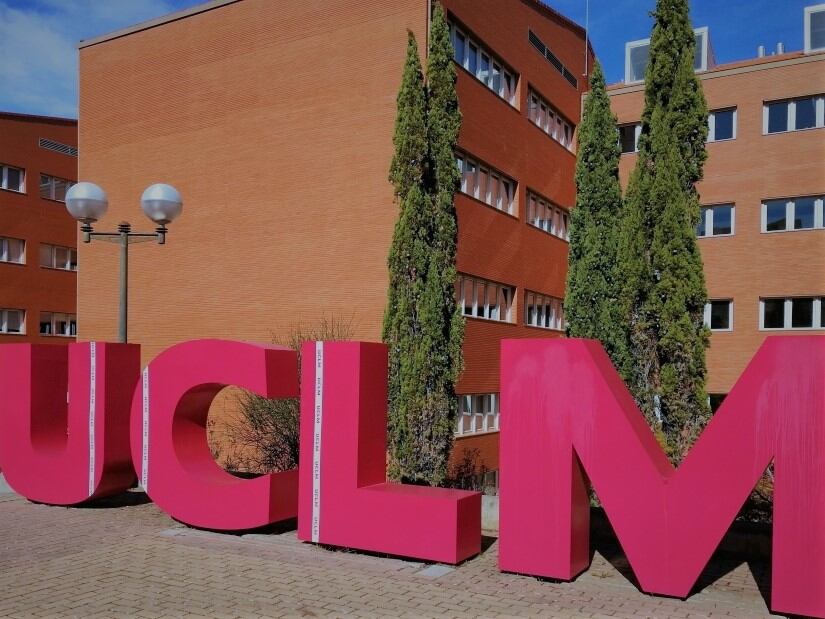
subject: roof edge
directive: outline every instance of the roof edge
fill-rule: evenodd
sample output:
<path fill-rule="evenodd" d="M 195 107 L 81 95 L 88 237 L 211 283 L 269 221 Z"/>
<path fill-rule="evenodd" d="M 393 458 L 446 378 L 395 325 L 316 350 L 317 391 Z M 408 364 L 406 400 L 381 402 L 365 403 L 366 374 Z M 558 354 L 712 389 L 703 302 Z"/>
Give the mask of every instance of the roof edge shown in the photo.
<path fill-rule="evenodd" d="M 23 121 L 30 120 L 28 121 L 46 122 L 58 124 L 62 124 L 77 125 L 78 120 L 73 118 L 41 115 L 4 111 L 0 110 L 0 118 L 6 118 Z"/>
<path fill-rule="evenodd" d="M 210 1 L 185 9 L 171 13 L 118 30 L 86 40 L 82 40 L 78 43 L 77 48 L 82 49 L 99 44 L 131 34 L 156 27 L 202 13 L 241 1 L 239 0 L 210 0 Z"/>

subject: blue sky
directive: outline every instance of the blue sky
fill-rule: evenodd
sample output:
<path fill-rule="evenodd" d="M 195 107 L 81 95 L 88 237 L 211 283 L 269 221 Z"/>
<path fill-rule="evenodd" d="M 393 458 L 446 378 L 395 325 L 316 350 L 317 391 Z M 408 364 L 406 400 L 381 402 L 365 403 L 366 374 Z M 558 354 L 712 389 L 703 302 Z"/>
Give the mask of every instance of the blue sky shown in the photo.
<path fill-rule="evenodd" d="M 0 110 L 49 115 L 75 117 L 77 112 L 77 42 L 177 10 L 199 4 L 202 0 L 0 0 L 0 89 Z M 781 40 L 789 51 L 802 49 L 803 6 L 817 3 L 812 0 L 691 0 L 693 26 L 709 26 L 717 62 L 728 62 L 755 56 L 757 46 L 762 43 L 770 50 Z M 620 81 L 623 74 L 624 42 L 648 37 L 651 25 L 649 13 L 655 5 L 655 0 L 590 0 L 590 36 L 610 82 Z M 583 25 L 585 21 L 585 0 L 550 0 L 549 5 Z"/>

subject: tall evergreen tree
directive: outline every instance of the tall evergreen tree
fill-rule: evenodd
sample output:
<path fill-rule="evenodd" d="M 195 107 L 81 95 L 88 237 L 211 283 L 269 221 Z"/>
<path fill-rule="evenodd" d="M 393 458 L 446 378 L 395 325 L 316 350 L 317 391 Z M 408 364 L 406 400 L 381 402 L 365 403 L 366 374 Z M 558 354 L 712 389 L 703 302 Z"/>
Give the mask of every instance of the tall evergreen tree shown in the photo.
<path fill-rule="evenodd" d="M 407 60 L 398 99 L 395 142 L 396 153 L 389 173 L 402 207 L 389 257 L 390 283 L 383 338 L 390 348 L 390 475 L 395 478 L 415 483 L 440 484 L 445 480 L 458 406 L 454 386 L 462 367 L 463 319 L 455 299 L 457 231 L 457 220 L 453 200 L 460 178 L 455 162 L 455 153 L 461 121 L 455 85 L 456 75 L 452 60 L 453 50 L 445 15 L 440 6 L 436 6 L 431 25 L 426 88 L 420 80 L 420 68 L 414 37 L 410 35 Z M 420 123 L 423 100 L 424 122 Z M 399 135 L 413 130 L 413 135 Z"/>
<path fill-rule="evenodd" d="M 619 303 L 622 287 L 622 276 L 617 264 L 618 238 L 617 222 L 621 215 L 622 198 L 619 177 L 620 148 L 617 139 L 617 123 L 611 109 L 601 65 L 596 61 L 590 79 L 590 90 L 585 101 L 582 120 L 579 127 L 576 172 L 577 195 L 575 208 L 571 212 L 569 255 L 569 266 L 564 304 L 569 336 L 600 340 L 615 366 L 626 380 L 631 376 L 633 363 L 629 354 L 627 324 Z"/>
<path fill-rule="evenodd" d="M 695 230 L 699 217 L 698 194 L 694 184 L 702 178 L 707 132 L 707 109 L 700 83 L 694 72 L 695 36 L 690 23 L 687 0 L 658 0 L 645 79 L 645 100 L 637 164 L 629 183 L 622 220 L 618 264 L 624 276 L 623 309 L 630 320 L 630 349 L 634 359 L 630 382 L 635 398 L 654 428 L 662 431 L 665 447 L 672 461 L 679 462 L 709 418 L 710 412 L 704 387 L 706 374 L 705 355 L 709 334 L 703 323 L 703 310 L 707 295 Z"/>

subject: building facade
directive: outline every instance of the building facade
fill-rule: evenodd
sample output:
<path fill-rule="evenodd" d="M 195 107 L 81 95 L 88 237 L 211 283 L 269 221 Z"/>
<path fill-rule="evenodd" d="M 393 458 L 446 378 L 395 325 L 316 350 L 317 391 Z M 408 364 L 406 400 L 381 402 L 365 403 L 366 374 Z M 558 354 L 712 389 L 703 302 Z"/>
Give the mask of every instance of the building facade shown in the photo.
<path fill-rule="evenodd" d="M 707 28 L 697 29 L 697 69 L 710 111 L 705 178 L 698 185 L 702 208 L 697 233 L 704 263 L 709 300 L 704 317 L 712 332 L 708 360 L 708 390 L 715 405 L 727 394 L 766 336 L 822 333 L 825 326 L 825 232 L 822 201 L 825 196 L 825 32 L 822 28 L 825 5 L 805 9 L 806 50 L 786 54 L 781 45 L 773 55 L 765 55 L 761 47 L 756 58 L 740 62 L 715 65 Z M 612 106 L 619 120 L 622 149 L 620 172 L 624 187 L 635 164 L 641 115 L 644 103 L 644 83 L 632 80 L 644 76 L 645 55 L 642 41 L 628 44 L 626 82 L 609 87 Z M 633 66 L 634 52 L 641 60 L 641 66 Z"/>
<path fill-rule="evenodd" d="M 0 343 L 66 343 L 74 341 L 76 334 L 76 297 L 77 275 L 76 223 L 65 210 L 64 200 L 66 191 L 77 178 L 77 122 L 73 120 L 0 112 Z"/>
<path fill-rule="evenodd" d="M 166 247 L 131 253 L 129 332 L 143 347 L 144 362 L 174 342 L 203 337 L 267 341 L 286 334 L 297 324 L 312 325 L 327 316 L 350 323 L 352 338 L 379 341 L 388 283 L 387 256 L 398 211 L 387 176 L 392 153 L 392 134 L 408 29 L 415 34 L 423 57 L 426 53 L 430 0 L 333 0 L 323 3 L 258 0 L 218 0 L 85 43 L 80 46 L 81 179 L 101 184 L 110 196 L 109 225 L 134 216 L 142 187 L 166 181 L 182 191 L 185 213 L 171 228 Z M 561 305 L 566 274 L 568 210 L 574 205 L 575 132 L 585 83 L 585 31 L 536 0 L 443 0 L 451 23 L 463 123 L 456 158 L 463 177 L 456 201 L 459 223 L 457 298 L 466 312 L 465 369 L 458 386 L 462 410 L 456 429 L 456 459 L 469 458 L 488 469 L 497 470 L 499 341 L 506 337 L 558 337 L 564 326 Z M 82 339 L 114 339 L 117 280 L 106 247 L 83 246 L 79 288 L 79 334 Z"/>

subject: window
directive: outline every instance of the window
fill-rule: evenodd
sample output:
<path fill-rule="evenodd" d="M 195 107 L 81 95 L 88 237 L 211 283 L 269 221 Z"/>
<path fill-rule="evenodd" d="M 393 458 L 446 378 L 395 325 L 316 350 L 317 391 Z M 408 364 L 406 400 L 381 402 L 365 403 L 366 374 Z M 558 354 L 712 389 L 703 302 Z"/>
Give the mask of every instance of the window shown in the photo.
<path fill-rule="evenodd" d="M 765 298 L 760 301 L 760 328 L 765 329 L 820 329 L 825 328 L 825 316 L 823 316 L 823 297 L 793 297 L 791 298 Z"/>
<path fill-rule="evenodd" d="M 515 211 L 515 181 L 498 171 L 485 164 L 476 161 L 461 152 L 456 158 L 459 170 L 461 174 L 461 182 L 460 189 L 462 193 L 473 197 L 497 209 L 512 215 Z"/>
<path fill-rule="evenodd" d="M 40 174 L 40 197 L 42 198 L 64 202 L 67 190 L 75 183 L 68 180 L 44 174 Z"/>
<path fill-rule="evenodd" d="M 735 139 L 736 135 L 736 123 L 737 113 L 735 108 L 719 110 L 710 112 L 708 118 L 709 127 L 708 136 L 708 142 L 711 142 Z"/>
<path fill-rule="evenodd" d="M 649 58 L 650 39 L 644 39 L 625 43 L 625 83 L 640 82 L 644 80 Z M 707 27 L 695 28 L 695 48 L 694 71 L 704 71 L 715 66 L 715 60 L 709 36 L 709 31 Z"/>
<path fill-rule="evenodd" d="M 548 200 L 531 191 L 527 191 L 527 223 L 559 238 L 569 242 L 569 215 L 567 210 L 553 204 Z"/>
<path fill-rule="evenodd" d="M 463 315 L 476 318 L 504 322 L 510 322 L 513 291 L 512 287 L 465 275 L 459 275 L 457 288 Z"/>
<path fill-rule="evenodd" d="M 778 232 L 799 230 L 822 229 L 823 225 L 825 196 L 807 196 L 787 199 L 775 199 L 762 201 L 762 232 Z"/>
<path fill-rule="evenodd" d="M 560 330 L 564 329 L 565 325 L 563 313 L 563 303 L 561 299 L 528 291 L 525 294 L 525 307 L 524 324 L 547 329 Z"/>
<path fill-rule="evenodd" d="M 821 50 L 825 50 L 825 3 L 813 6 L 805 7 L 804 12 L 804 49 L 806 53 Z"/>
<path fill-rule="evenodd" d="M 638 152 L 639 140 L 641 132 L 641 123 L 632 123 L 632 124 L 619 125 L 619 141 L 622 154 Z"/>
<path fill-rule="evenodd" d="M 456 435 L 462 435 L 499 430 L 499 393 L 489 393 L 487 394 L 473 394 L 461 395 L 457 424 Z"/>
<path fill-rule="evenodd" d="M 825 95 L 802 97 L 790 100 L 770 102 L 765 103 L 763 109 L 763 133 L 768 134 L 825 127 Z"/>
<path fill-rule="evenodd" d="M 25 311 L 20 309 L 0 309 L 0 334 L 25 334 Z"/>
<path fill-rule="evenodd" d="M 77 271 L 77 251 L 71 248 L 46 244 L 40 244 L 40 266 L 42 267 L 73 271 Z"/>
<path fill-rule="evenodd" d="M 25 173 L 23 169 L 18 168 L 2 164 L 0 164 L 0 189 L 4 189 L 21 193 L 25 192 Z"/>
<path fill-rule="evenodd" d="M 40 335 L 46 336 L 75 337 L 77 333 L 76 316 L 72 314 L 45 312 L 40 312 L 39 331 Z"/>
<path fill-rule="evenodd" d="M 705 305 L 704 316 L 704 322 L 713 331 L 733 331 L 733 302 L 730 300 L 711 300 Z"/>
<path fill-rule="evenodd" d="M 454 53 L 454 61 L 462 67 L 491 90 L 511 105 L 516 106 L 515 91 L 516 75 L 488 50 L 454 24 L 450 24 Z"/>
<path fill-rule="evenodd" d="M 0 262 L 14 263 L 19 264 L 25 264 L 25 241 L 20 239 L 0 237 Z"/>
<path fill-rule="evenodd" d="M 718 205 L 705 207 L 700 208 L 700 221 L 697 227 L 697 237 L 703 238 L 706 237 L 732 235 L 734 232 L 734 219 L 735 207 L 731 204 Z"/>
<path fill-rule="evenodd" d="M 574 151 L 573 136 L 574 126 L 559 114 L 544 98 L 531 88 L 528 97 L 528 119 L 548 135 L 572 152 Z"/>

